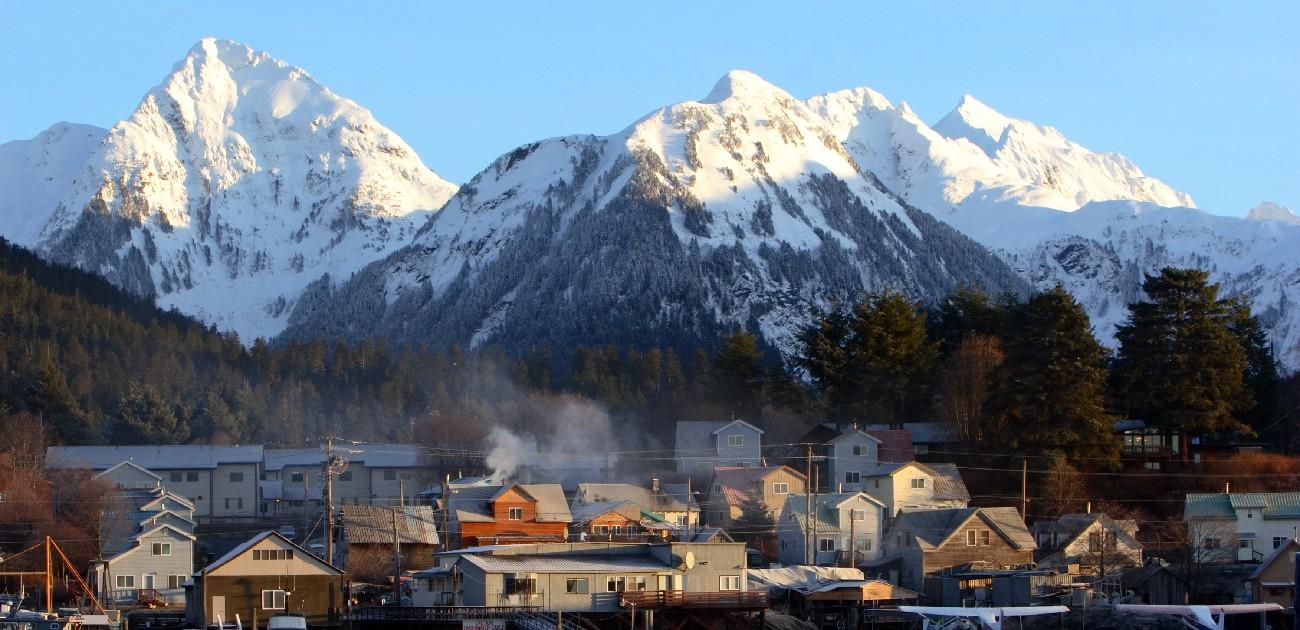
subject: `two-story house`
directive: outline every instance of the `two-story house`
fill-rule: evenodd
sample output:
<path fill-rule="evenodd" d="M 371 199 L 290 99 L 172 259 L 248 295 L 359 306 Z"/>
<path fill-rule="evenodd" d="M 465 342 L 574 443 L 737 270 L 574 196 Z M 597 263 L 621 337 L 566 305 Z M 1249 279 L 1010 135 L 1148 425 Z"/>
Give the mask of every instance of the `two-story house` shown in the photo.
<path fill-rule="evenodd" d="M 333 495 L 337 505 L 398 505 L 403 492 L 409 498 L 428 482 L 424 450 L 417 445 L 360 443 L 337 447 L 335 453 L 347 463 L 334 477 Z M 266 449 L 262 469 L 260 510 L 263 515 L 304 510 L 316 512 L 323 506 L 324 471 L 326 462 L 325 445 L 313 448 L 291 449 Z"/>
<path fill-rule="evenodd" d="M 511 544 L 537 542 L 562 542 L 566 540 L 568 527 L 573 519 L 560 484 L 519 484 L 509 483 L 502 485 L 453 487 L 445 501 L 447 513 L 447 534 L 453 548 L 458 548 L 492 544 Z"/>
<path fill-rule="evenodd" d="M 634 484 L 618 483 L 579 483 L 570 508 L 576 509 L 578 505 L 586 503 L 629 502 L 636 504 L 643 510 L 660 517 L 664 522 L 682 527 L 699 525 L 700 507 L 687 484 L 664 484 L 658 479 L 652 479 L 648 487 Z M 704 490 L 703 485 L 698 490 Z"/>
<path fill-rule="evenodd" d="M 675 459 L 678 473 L 708 476 L 715 467 L 755 467 L 763 465 L 762 444 L 763 430 L 743 420 L 715 421 L 679 421 L 676 426 Z"/>
<path fill-rule="evenodd" d="M 431 506 L 374 506 L 340 505 L 337 532 L 338 538 L 333 565 L 345 570 L 350 579 L 372 582 L 382 582 L 394 574 L 395 564 L 400 558 L 400 568 L 417 569 L 431 565 L 440 542 L 438 531 L 440 524 Z M 394 542 L 401 544 L 395 549 Z"/>
<path fill-rule="evenodd" d="M 783 564 L 790 565 L 812 564 L 856 567 L 880 557 L 887 508 L 884 504 L 862 492 L 812 495 L 802 494 L 789 494 L 777 522 L 777 560 Z M 808 517 L 810 506 L 814 517 Z"/>
<path fill-rule="evenodd" d="M 1137 540 L 1137 523 L 1131 520 L 1115 520 L 1102 513 L 1064 514 L 1057 518 L 1037 520 L 1033 526 L 1033 533 L 1038 547 L 1036 555 L 1040 566 L 1047 567 L 1078 564 L 1097 573 L 1116 573 L 1123 568 L 1141 566 L 1143 560 L 1141 543 Z"/>
<path fill-rule="evenodd" d="M 642 524 L 643 517 L 642 510 L 638 505 L 629 501 L 613 501 L 615 502 L 576 503 L 571 507 L 572 521 L 569 527 L 569 540 L 600 540 L 624 542 L 640 542 L 646 539 L 646 531 Z"/>
<path fill-rule="evenodd" d="M 138 446 L 52 446 L 47 449 L 46 458 L 47 466 L 56 469 L 84 468 L 97 472 L 106 471 L 127 461 L 160 477 L 164 486 L 173 493 L 187 498 L 195 507 L 195 515 L 200 518 L 256 516 L 258 507 L 258 481 L 263 458 L 263 446 L 172 445 L 162 446 Z"/>
<path fill-rule="evenodd" d="M 95 563 L 91 572 L 91 578 L 100 596 L 111 602 L 154 605 L 180 604 L 184 597 L 184 584 L 193 570 L 195 530 L 194 505 L 159 485 L 151 488 L 120 488 L 110 493 L 103 502 L 100 518 L 101 556 L 107 559 Z"/>
<path fill-rule="evenodd" d="M 1260 562 L 1271 552 L 1297 536 L 1300 531 L 1300 492 L 1279 493 L 1199 493 L 1186 495 L 1184 516 L 1189 538 L 1197 549 L 1198 562 Z"/>
<path fill-rule="evenodd" d="M 1034 539 L 1016 509 L 1008 507 L 904 510 L 895 517 L 886 530 L 884 557 L 871 565 L 871 572 L 890 582 L 915 590 L 924 590 L 926 578 L 939 572 L 975 562 L 982 562 L 993 568 L 1013 568 L 1033 565 L 1036 546 Z"/>
<path fill-rule="evenodd" d="M 790 494 L 808 492 L 804 475 L 787 466 L 770 466 L 766 467 L 719 467 L 714 469 L 704 506 L 704 522 L 708 525 L 727 529 L 742 513 L 746 500 L 756 500 L 769 511 L 775 521 Z"/>
<path fill-rule="evenodd" d="M 814 476 L 818 483 L 818 490 L 826 492 L 846 492 L 862 490 L 861 476 L 883 462 L 905 462 L 913 460 L 914 452 L 909 430 L 864 429 L 854 424 L 838 424 L 831 422 L 823 422 L 816 425 L 801 437 L 797 446 L 786 449 L 785 462 L 800 470 L 806 470 L 809 446 L 813 457 L 812 465 L 816 472 Z"/>
<path fill-rule="evenodd" d="M 890 517 L 905 509 L 936 509 L 965 507 L 971 498 L 956 466 L 949 463 L 924 463 L 911 461 L 900 463 L 881 463 L 861 475 L 861 489 L 888 506 Z"/>

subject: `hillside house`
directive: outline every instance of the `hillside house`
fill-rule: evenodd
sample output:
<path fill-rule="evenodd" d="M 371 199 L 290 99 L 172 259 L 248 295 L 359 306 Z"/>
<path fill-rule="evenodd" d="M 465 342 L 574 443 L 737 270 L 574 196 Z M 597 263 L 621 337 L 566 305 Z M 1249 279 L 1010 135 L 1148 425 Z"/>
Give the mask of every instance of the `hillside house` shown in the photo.
<path fill-rule="evenodd" d="M 704 506 L 704 524 L 727 529 L 741 516 L 743 506 L 747 498 L 753 498 L 769 511 L 775 521 L 785 504 L 787 496 L 792 493 L 802 493 L 807 491 L 806 480 L 802 474 L 786 465 L 765 467 L 721 467 L 714 469 Z"/>
<path fill-rule="evenodd" d="M 1186 605 L 1188 601 L 1188 585 L 1184 579 L 1165 562 L 1155 559 L 1148 559 L 1144 565 L 1126 570 L 1121 576 L 1120 585 L 1124 594 L 1131 594 L 1134 603 L 1160 605 Z"/>
<path fill-rule="evenodd" d="M 569 527 L 569 540 L 578 540 L 630 542 L 645 542 L 647 531 L 642 524 L 643 518 L 642 509 L 637 504 L 627 501 L 617 502 L 586 503 L 576 504 L 571 508 L 572 522 Z"/>
<path fill-rule="evenodd" d="M 762 442 L 763 430 L 743 420 L 713 422 L 680 421 L 676 424 L 675 437 L 675 460 L 678 473 L 708 476 L 715 467 L 758 467 L 763 465 Z"/>
<path fill-rule="evenodd" d="M 1214 493 L 1188 494 L 1185 499 L 1184 519 L 1191 539 L 1197 542 L 1198 560 L 1204 562 L 1261 562 L 1274 550 L 1295 538 L 1300 530 L 1300 492 L 1279 493 Z"/>
<path fill-rule="evenodd" d="M 163 478 L 159 475 L 152 472 L 131 461 L 126 460 L 94 475 L 94 479 L 100 480 L 118 489 L 149 489 L 163 486 Z"/>
<path fill-rule="evenodd" d="M 107 496 L 102 506 L 100 519 L 101 553 L 105 559 L 94 564 L 90 572 L 93 587 L 105 601 L 130 604 L 166 605 L 183 603 L 184 584 L 194 567 L 194 505 L 159 485 L 148 488 L 120 488 Z M 118 470 L 133 471 L 130 467 Z"/>
<path fill-rule="evenodd" d="M 659 479 L 652 479 L 649 487 L 632 484 L 618 483 L 579 483 L 570 508 L 575 510 L 579 504 L 590 503 L 621 502 L 626 501 L 634 503 L 644 511 L 659 516 L 664 522 L 679 526 L 695 526 L 699 524 L 700 507 L 687 484 L 662 484 Z"/>
<path fill-rule="evenodd" d="M 502 485 L 476 486 L 453 488 L 447 499 L 448 524 L 447 533 L 453 548 L 458 548 L 491 544 L 510 544 L 534 542 L 562 542 L 566 540 L 568 526 L 573 520 L 562 489 L 558 484 L 521 484 L 509 483 Z"/>
<path fill-rule="evenodd" d="M 195 627 L 205 627 L 210 623 L 233 621 L 238 614 L 245 624 L 257 619 L 260 627 L 272 614 L 295 613 L 304 615 L 310 628 L 337 621 L 343 602 L 342 592 L 343 572 L 313 555 L 276 532 L 267 530 L 253 537 L 194 574 L 186 590 L 186 620 Z"/>
<path fill-rule="evenodd" d="M 360 443 L 348 445 L 341 451 L 347 465 L 334 479 L 334 499 L 337 505 L 375 505 L 390 506 L 398 504 L 404 483 L 408 497 L 429 481 L 424 450 L 417 445 Z M 319 512 L 323 506 L 323 473 L 326 462 L 325 446 L 312 448 L 290 449 L 266 449 L 260 482 L 261 502 L 259 509 L 262 514 L 308 511 Z"/>
<path fill-rule="evenodd" d="M 884 556 L 871 565 L 871 572 L 890 582 L 911 589 L 924 591 L 926 578 L 939 572 L 978 562 L 991 569 L 1008 569 L 1033 565 L 1035 541 L 1016 509 L 1007 507 L 904 510 L 895 517 L 886 530 Z"/>
<path fill-rule="evenodd" d="M 777 524 L 777 561 L 787 565 L 845 566 L 854 567 L 874 560 L 880 557 L 887 509 L 884 504 L 862 492 L 812 495 L 798 494 L 788 495 Z M 808 518 L 809 502 L 813 510 L 814 518 Z"/>
<path fill-rule="evenodd" d="M 1295 578 L 1295 555 L 1300 552 L 1300 543 L 1293 539 L 1289 539 L 1270 552 L 1248 578 L 1247 583 L 1252 595 L 1252 603 L 1276 603 L 1286 608 L 1292 608 L 1294 600 Z"/>
<path fill-rule="evenodd" d="M 965 508 L 971 498 L 956 466 L 948 463 L 924 463 L 909 461 L 901 463 L 882 463 L 862 474 L 862 490 L 885 504 L 891 517 L 903 510 Z"/>
<path fill-rule="evenodd" d="M 381 583 L 395 573 L 394 543 L 400 543 L 401 568 L 406 569 L 427 567 L 434 562 L 434 555 L 439 549 L 438 523 L 433 508 L 428 506 L 410 506 L 392 507 L 353 505 L 344 505 L 339 508 L 339 540 L 335 564 L 346 571 L 351 579 Z"/>
<path fill-rule="evenodd" d="M 917 456 L 933 454 L 941 456 L 948 452 L 962 452 L 962 443 L 950 424 L 943 422 L 908 422 L 904 423 L 878 423 L 862 425 L 862 428 L 874 434 L 879 431 L 898 430 L 908 431 L 913 450 L 906 458 L 898 461 L 911 460 Z"/>
<path fill-rule="evenodd" d="M 861 474 L 873 469 L 881 462 L 904 462 L 913 460 L 914 451 L 909 432 L 904 430 L 867 430 L 851 424 L 839 425 L 829 422 L 821 422 L 799 439 L 800 444 L 811 445 L 816 479 L 821 492 L 848 492 L 862 490 Z M 807 450 L 801 446 L 787 449 L 785 463 L 800 470 L 805 470 Z"/>
<path fill-rule="evenodd" d="M 1053 519 L 1042 519 L 1034 523 L 1033 531 L 1037 546 L 1038 565 L 1048 567 L 1075 564 L 1100 572 L 1111 573 L 1123 568 L 1140 566 L 1143 561 L 1141 543 L 1136 539 L 1137 523 L 1130 520 L 1117 521 L 1101 513 L 1066 514 Z"/>

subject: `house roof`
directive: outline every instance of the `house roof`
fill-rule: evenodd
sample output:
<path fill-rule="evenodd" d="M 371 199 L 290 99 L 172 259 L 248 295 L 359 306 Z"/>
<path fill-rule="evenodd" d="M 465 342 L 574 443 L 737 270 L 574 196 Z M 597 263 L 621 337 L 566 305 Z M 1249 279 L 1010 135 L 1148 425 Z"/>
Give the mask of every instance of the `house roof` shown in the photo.
<path fill-rule="evenodd" d="M 47 448 L 46 462 L 48 466 L 55 468 L 87 467 L 93 470 L 105 470 L 126 461 L 130 461 L 150 471 L 181 469 L 214 469 L 220 464 L 258 464 L 263 460 L 263 446 L 170 445 L 158 446 L 137 446 L 52 446 Z"/>
<path fill-rule="evenodd" d="M 882 429 L 871 429 L 865 431 L 880 441 L 878 448 L 878 461 L 887 462 L 909 461 L 913 459 L 915 452 L 911 433 L 906 430 Z"/>
<path fill-rule="evenodd" d="M 813 510 L 816 516 L 815 521 L 819 533 L 840 533 L 838 509 L 841 505 L 859 496 L 868 502 L 876 505 L 883 510 L 887 507 L 878 500 L 863 492 L 849 492 L 847 493 L 827 493 L 814 495 Z M 788 495 L 782 514 L 782 518 L 792 518 L 802 528 L 806 527 L 809 521 L 807 514 L 808 502 L 805 494 L 792 494 Z"/>
<path fill-rule="evenodd" d="M 561 486 L 557 484 L 510 484 L 454 488 L 448 499 L 448 509 L 457 522 L 495 522 L 492 505 L 495 500 L 512 488 L 517 489 L 536 501 L 536 521 L 541 522 L 569 523 L 573 519 Z"/>
<path fill-rule="evenodd" d="M 470 554 L 461 557 L 460 562 L 465 562 L 491 573 L 605 573 L 629 571 L 640 571 L 651 572 L 668 570 L 669 566 L 647 555 L 477 555 Z"/>
<path fill-rule="evenodd" d="M 144 531 L 140 532 L 131 537 L 131 546 L 115 554 L 110 561 L 116 561 L 144 547 L 143 538 L 152 534 L 160 530 L 168 530 L 183 538 L 193 541 L 195 537 L 192 533 L 184 531 L 168 524 L 161 524 Z"/>
<path fill-rule="evenodd" d="M 879 444 L 881 443 L 881 439 L 864 430 L 856 428 L 851 429 L 843 432 L 829 440 L 831 443 L 839 441 L 855 435 L 860 435 L 869 439 Z"/>
<path fill-rule="evenodd" d="M 199 576 L 205 573 L 210 573 L 243 554 L 262 541 L 273 537 L 302 553 L 296 556 L 308 562 L 316 564 L 340 575 L 344 572 L 312 554 L 274 530 L 262 532 L 235 547 L 212 563 L 193 574 Z"/>
<path fill-rule="evenodd" d="M 1288 539 L 1286 544 L 1280 545 L 1264 558 L 1256 569 L 1250 575 L 1246 580 L 1258 580 L 1268 568 L 1280 558 L 1288 554 L 1293 554 L 1300 551 L 1300 544 L 1294 539 Z"/>
<path fill-rule="evenodd" d="M 862 473 L 863 477 L 892 476 L 910 467 L 915 467 L 933 477 L 934 481 L 933 495 L 935 499 L 967 502 L 971 499 L 969 492 L 963 481 L 958 467 L 951 463 L 923 463 L 914 461 L 904 462 L 883 462 Z"/>
<path fill-rule="evenodd" d="M 129 460 L 125 460 L 94 475 L 94 479 L 109 475 L 120 468 L 129 468 L 137 471 L 160 482 L 163 479 L 158 475 Z"/>
<path fill-rule="evenodd" d="M 628 501 L 612 501 L 607 502 L 575 504 L 571 510 L 573 524 L 585 524 L 601 516 L 611 513 L 616 513 L 632 521 L 641 521 L 641 508 L 635 503 Z"/>
<path fill-rule="evenodd" d="M 324 466 L 325 460 L 324 448 L 319 447 L 313 448 L 279 449 L 265 449 L 263 464 L 266 471 L 279 471 L 288 466 Z"/>
<path fill-rule="evenodd" d="M 765 433 L 763 430 L 743 420 L 736 419 L 724 424 L 712 432 L 715 435 L 737 424 L 748 427 L 758 433 L 761 434 Z"/>
<path fill-rule="evenodd" d="M 398 541 L 404 544 L 414 544 L 435 545 L 439 543 L 436 518 L 433 509 L 428 506 L 408 506 L 397 508 L 378 506 L 344 505 L 340 509 L 344 536 L 349 544 L 393 544 L 395 528 Z"/>
<path fill-rule="evenodd" d="M 789 472 L 802 481 L 805 476 L 787 465 L 761 467 L 714 467 L 713 472 L 713 485 L 719 486 L 719 490 L 727 504 L 737 506 L 741 504 L 757 484 L 772 474 L 782 470 Z"/>
<path fill-rule="evenodd" d="M 689 540 L 684 540 L 683 542 L 699 543 L 722 542 L 734 543 L 735 541 L 725 530 L 715 527 L 703 527 L 690 534 Z"/>
<path fill-rule="evenodd" d="M 1126 526 L 1127 521 L 1118 521 L 1101 512 L 1081 513 L 1063 515 L 1054 519 L 1046 519 L 1035 522 L 1034 531 L 1050 532 L 1054 531 L 1062 541 L 1058 546 L 1064 548 L 1073 544 L 1086 534 L 1096 524 L 1100 523 L 1103 528 L 1114 533 L 1117 539 L 1127 546 L 1140 549 L 1140 544 L 1133 535 L 1136 530 L 1136 526 Z"/>
<path fill-rule="evenodd" d="M 687 512 L 689 500 L 691 510 L 695 507 L 695 500 L 687 495 L 686 484 L 662 484 L 660 492 L 655 492 L 649 488 L 635 484 L 613 483 L 580 483 L 575 496 L 574 507 L 581 503 L 629 501 L 638 505 L 644 509 L 657 512 Z"/>
<path fill-rule="evenodd" d="M 762 434 L 762 430 L 742 420 L 731 420 L 727 421 L 677 421 L 675 428 L 675 449 L 679 456 L 685 453 L 697 453 L 703 456 L 709 454 L 716 453 L 716 434 L 733 424 L 740 423 Z"/>
<path fill-rule="evenodd" d="M 1193 493 L 1185 496 L 1185 519 L 1208 518 L 1235 518 L 1237 509 L 1261 509 L 1263 519 L 1300 518 L 1300 492 L 1286 492 L 1282 493 Z"/>
<path fill-rule="evenodd" d="M 894 425 L 883 423 L 867 424 L 863 428 L 869 430 L 884 430 L 893 429 L 898 426 L 910 432 L 912 442 L 916 444 L 937 444 L 950 443 L 956 441 L 952 431 L 951 425 L 943 422 L 910 422 L 899 425 Z"/>
<path fill-rule="evenodd" d="M 1167 573 L 1175 579 L 1181 582 L 1186 581 L 1163 562 L 1152 560 L 1142 566 L 1133 568 L 1122 573 L 1121 578 L 1122 589 L 1131 589 L 1139 587 L 1161 572 Z"/>
<path fill-rule="evenodd" d="M 909 532 L 916 538 L 918 546 L 924 549 L 937 549 L 960 532 L 971 519 L 978 518 L 997 531 L 1015 547 L 1021 549 L 1035 549 L 1037 544 L 1014 507 L 987 507 L 983 508 L 958 508 L 923 510 L 904 510 L 900 512 L 891 528 Z"/>

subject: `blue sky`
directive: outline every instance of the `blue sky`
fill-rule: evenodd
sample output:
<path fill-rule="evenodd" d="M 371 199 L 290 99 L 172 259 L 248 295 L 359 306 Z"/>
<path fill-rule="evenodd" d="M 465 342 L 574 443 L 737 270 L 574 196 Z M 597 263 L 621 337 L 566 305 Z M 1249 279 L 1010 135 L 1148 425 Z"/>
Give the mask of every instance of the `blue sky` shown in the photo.
<path fill-rule="evenodd" d="M 850 87 L 870 86 L 936 122 L 968 92 L 1006 114 L 1053 126 L 1087 147 L 1124 153 L 1152 175 L 1192 194 L 1201 207 L 1222 214 L 1239 214 L 1265 198 L 1300 210 L 1300 2 L 1171 2 L 1005 3 L 819 2 L 815 3 L 715 2 L 410 3 L 406 2 L 21 2 L 0 0 L 0 142 L 32 136 L 59 119 L 108 126 L 129 114 L 145 91 L 156 84 L 201 36 L 235 39 L 306 69 L 329 88 L 362 104 L 414 146 L 430 167 L 452 181 L 465 181 L 496 156 L 524 142 L 565 133 L 613 133 L 660 105 L 702 97 L 728 68 L 749 68 L 799 97 Z"/>

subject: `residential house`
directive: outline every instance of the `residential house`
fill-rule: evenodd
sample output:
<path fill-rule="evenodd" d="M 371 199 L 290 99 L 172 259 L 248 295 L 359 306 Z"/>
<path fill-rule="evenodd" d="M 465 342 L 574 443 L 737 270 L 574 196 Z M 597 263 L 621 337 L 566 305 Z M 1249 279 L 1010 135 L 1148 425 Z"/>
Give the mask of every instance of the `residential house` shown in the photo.
<path fill-rule="evenodd" d="M 47 449 L 46 458 L 47 466 L 56 469 L 84 468 L 97 472 L 107 471 L 127 461 L 161 478 L 165 487 L 173 493 L 187 498 L 195 507 L 195 515 L 200 518 L 223 517 L 246 517 L 256 515 L 258 507 L 258 482 L 264 449 L 259 446 L 169 445 L 165 446 L 52 446 Z"/>
<path fill-rule="evenodd" d="M 1123 593 L 1131 598 L 1134 603 L 1157 605 L 1186 605 L 1188 601 L 1188 586 L 1185 580 L 1166 563 L 1156 559 L 1148 559 L 1144 565 L 1129 569 L 1122 574 L 1120 582 Z"/>
<path fill-rule="evenodd" d="M 853 568 L 880 557 L 887 509 L 883 503 L 862 492 L 811 495 L 801 494 L 788 494 L 777 524 L 777 558 L 780 563 L 788 565 L 848 566 Z M 815 518 L 807 517 L 810 506 Z"/>
<path fill-rule="evenodd" d="M 659 479 L 652 479 L 649 487 L 623 483 L 579 483 L 570 508 L 576 509 L 579 504 L 629 501 L 636 504 L 644 511 L 661 517 L 664 522 L 684 527 L 699 525 L 700 507 L 693 495 L 688 484 L 662 484 Z"/>
<path fill-rule="evenodd" d="M 372 582 L 381 582 L 393 576 L 398 568 L 416 568 L 429 566 L 434 560 L 433 556 L 439 545 L 438 524 L 434 509 L 429 506 L 404 506 L 396 507 L 345 505 L 339 508 L 338 546 L 334 564 L 345 569 L 351 579 Z M 400 567 L 394 567 L 395 555 L 394 543 L 400 543 Z"/>
<path fill-rule="evenodd" d="M 900 463 L 880 463 L 874 468 L 861 473 L 862 490 L 888 506 L 890 518 L 902 510 L 962 508 L 967 506 L 970 496 L 957 467 L 949 463 L 924 463 L 911 461 Z"/>
<path fill-rule="evenodd" d="M 908 457 L 895 461 L 907 461 L 917 456 L 934 455 L 941 456 L 950 453 L 963 451 L 963 446 L 950 424 L 943 422 L 907 422 L 905 423 L 879 423 L 862 425 L 862 428 L 874 434 L 879 431 L 895 431 L 904 430 L 908 432 L 913 451 Z M 881 461 L 890 461 L 883 457 Z"/>
<path fill-rule="evenodd" d="M 1163 427 L 1148 427 L 1145 421 L 1138 419 L 1123 419 L 1113 422 L 1114 431 L 1119 435 L 1122 446 L 1121 458 L 1129 467 L 1153 471 L 1163 470 L 1170 462 L 1189 460 L 1189 436 L 1185 432 Z"/>
<path fill-rule="evenodd" d="M 1188 494 L 1185 499 L 1184 520 L 1201 562 L 1260 562 L 1271 552 L 1297 536 L 1300 526 L 1300 492 L 1279 493 L 1218 493 Z"/>
<path fill-rule="evenodd" d="M 754 499 L 769 511 L 774 519 L 779 516 L 789 494 L 807 492 L 805 475 L 787 466 L 771 466 L 767 467 L 715 467 L 704 505 L 704 523 L 726 529 L 742 514 L 743 505 L 747 499 Z"/>
<path fill-rule="evenodd" d="M 428 482 L 427 461 L 423 448 L 416 445 L 360 443 L 336 447 L 336 454 L 346 461 L 345 467 L 334 478 L 333 495 L 336 505 L 398 505 L 403 495 L 412 497 Z M 268 514 L 305 509 L 318 512 L 323 505 L 324 470 L 326 463 L 326 448 L 322 445 L 314 448 L 290 449 L 266 449 L 261 482 L 262 496 L 261 513 Z"/>
<path fill-rule="evenodd" d="M 134 488 L 139 489 L 148 489 L 163 486 L 163 478 L 159 475 L 152 472 L 129 460 L 125 460 L 105 470 L 94 475 L 94 479 L 103 481 L 111 485 L 115 488 L 122 489 Z"/>
<path fill-rule="evenodd" d="M 509 544 L 533 542 L 564 542 L 572 517 L 562 489 L 558 484 L 521 484 L 509 483 L 504 485 L 453 487 L 446 500 L 448 524 L 447 534 L 453 548 L 457 548 L 489 544 Z"/>
<path fill-rule="evenodd" d="M 304 510 L 313 514 L 323 511 L 325 454 L 323 448 L 301 448 L 297 449 L 266 449 L 264 453 L 263 466 L 259 482 L 260 494 L 259 513 L 263 515 L 293 516 L 302 514 Z M 346 470 L 349 483 L 355 475 L 355 470 Z M 336 486 L 341 487 L 344 482 L 339 480 L 340 474 L 336 479 Z"/>
<path fill-rule="evenodd" d="M 267 619 L 276 614 L 295 613 L 304 615 L 310 627 L 338 621 L 342 601 L 343 572 L 313 555 L 276 532 L 266 530 L 243 543 L 194 574 L 186 590 L 187 621 L 195 627 L 206 627 L 209 623 L 230 622 L 238 615 L 243 623 L 264 626 Z"/>
<path fill-rule="evenodd" d="M 903 430 L 880 429 L 870 430 L 860 428 L 856 425 L 839 425 L 829 422 L 821 422 L 800 438 L 800 444 L 811 445 L 815 475 L 819 490 L 829 492 L 845 492 L 862 490 L 861 474 L 876 467 L 881 462 L 904 462 L 913 460 L 914 452 L 909 431 Z M 800 470 L 807 470 L 807 446 L 787 449 L 786 463 Z"/>
<path fill-rule="evenodd" d="M 679 421 L 676 426 L 675 457 L 678 474 L 707 475 L 716 467 L 757 467 L 763 465 L 762 444 L 763 430 L 743 420 L 715 421 Z"/>
<path fill-rule="evenodd" d="M 924 590 L 926 578 L 942 571 L 976 562 L 992 569 L 1005 569 L 1033 565 L 1035 545 L 1033 537 L 1015 508 L 1004 507 L 907 510 L 898 513 L 886 530 L 884 557 L 871 565 L 873 572 L 890 582 L 915 590 Z"/>
<path fill-rule="evenodd" d="M 1121 568 L 1140 566 L 1143 561 L 1141 543 L 1136 539 L 1137 527 L 1136 522 L 1131 520 L 1115 520 L 1102 513 L 1066 514 L 1052 519 L 1040 519 L 1034 523 L 1033 531 L 1038 549 L 1036 553 L 1039 566 L 1047 567 L 1077 564 L 1101 573 L 1110 573 Z"/>
<path fill-rule="evenodd" d="M 768 590 L 771 607 L 801 619 L 816 619 L 821 627 L 856 628 L 872 614 L 881 609 L 895 609 L 901 605 L 917 603 L 921 597 L 920 593 L 896 586 L 882 580 L 867 579 L 860 569 L 848 567 L 787 566 L 767 569 L 748 569 L 747 575 L 751 591 Z"/>
<path fill-rule="evenodd" d="M 1300 552 L 1300 543 L 1293 539 L 1287 539 L 1284 543 L 1271 551 L 1248 578 L 1247 583 L 1252 595 L 1252 603 L 1276 603 L 1288 609 L 1293 606 L 1295 591 L 1295 555 Z"/>
<path fill-rule="evenodd" d="M 456 556 L 453 563 L 460 575 L 458 606 L 540 606 L 543 610 L 582 614 L 619 612 L 625 609 L 625 603 L 636 603 L 637 609 L 655 608 L 668 618 L 676 611 L 715 607 L 760 610 L 766 607 L 766 593 L 747 593 L 745 551 L 741 543 L 673 543 L 645 544 L 569 543 L 504 546 L 477 550 Z"/>
<path fill-rule="evenodd" d="M 646 539 L 646 530 L 642 525 L 643 515 L 640 506 L 629 501 L 586 503 L 575 504 L 571 509 L 572 521 L 568 529 L 569 540 L 603 540 L 625 542 L 640 542 Z"/>
<path fill-rule="evenodd" d="M 94 563 L 89 575 L 95 589 L 104 600 L 119 603 L 158 605 L 181 604 L 184 597 L 184 584 L 194 569 L 194 506 L 186 499 L 176 495 L 161 485 L 145 488 L 118 488 L 106 497 L 100 515 L 101 556 L 106 559 Z M 118 468 L 121 473 L 135 474 L 134 468 Z"/>

